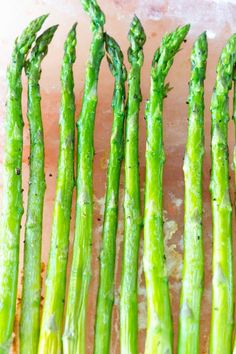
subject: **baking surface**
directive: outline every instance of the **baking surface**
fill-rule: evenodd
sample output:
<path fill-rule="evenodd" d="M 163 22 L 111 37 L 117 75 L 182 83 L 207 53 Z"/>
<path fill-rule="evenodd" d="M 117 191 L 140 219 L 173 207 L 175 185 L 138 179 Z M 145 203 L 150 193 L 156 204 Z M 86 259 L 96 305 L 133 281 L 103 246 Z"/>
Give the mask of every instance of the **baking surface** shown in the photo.
<path fill-rule="evenodd" d="M 192 25 L 187 41 L 177 55 L 167 80 L 174 89 L 169 93 L 164 105 L 164 137 L 166 156 L 164 179 L 164 217 L 165 241 L 168 273 L 170 278 L 172 308 L 175 327 L 175 343 L 177 335 L 178 308 L 181 280 L 183 237 L 183 202 L 184 190 L 182 169 L 187 129 L 187 107 L 188 83 L 190 72 L 189 56 L 194 39 L 203 31 L 207 30 L 209 45 L 209 55 L 205 88 L 205 144 L 206 148 L 204 166 L 204 224 L 205 264 L 205 286 L 203 298 L 201 320 L 201 354 L 207 353 L 211 306 L 211 245 L 212 239 L 209 185 L 210 159 L 210 119 L 209 106 L 215 78 L 215 67 L 221 50 L 226 40 L 235 31 L 236 0 L 129 0 L 100 0 L 99 2 L 106 15 L 106 31 L 117 39 L 124 52 L 128 69 L 126 53 L 128 47 L 127 32 L 134 13 L 140 18 L 147 34 L 147 42 L 144 49 L 145 60 L 142 72 L 142 86 L 143 100 L 140 115 L 140 167 L 142 200 L 143 193 L 145 166 L 145 129 L 144 110 L 145 102 L 149 95 L 149 76 L 151 60 L 155 49 L 159 46 L 161 37 L 165 32 L 173 30 L 176 26 L 188 23 Z M 15 38 L 32 19 L 44 13 L 51 13 L 44 27 L 58 22 L 60 26 L 50 46 L 48 55 L 43 62 L 41 84 L 42 105 L 45 139 L 45 167 L 47 186 L 45 197 L 43 232 L 42 269 L 44 274 L 48 256 L 53 205 L 56 181 L 59 131 L 58 125 L 60 96 L 60 68 L 63 52 L 63 43 L 70 28 L 74 22 L 78 21 L 77 38 L 78 36 L 77 58 L 74 70 L 77 118 L 81 108 L 85 66 L 91 36 L 88 17 L 83 11 L 79 1 L 75 0 L 8 0 L 2 7 L 0 15 L 0 185 L 2 188 L 2 167 L 4 140 L 4 123 L 6 92 L 6 69 Z M 99 269 L 98 255 L 100 251 L 107 162 L 109 154 L 109 140 L 112 121 L 111 102 L 113 87 L 113 80 L 104 57 L 101 68 L 99 84 L 99 97 L 95 127 L 94 195 L 93 277 L 91 283 L 88 304 L 87 339 L 87 353 L 93 353 L 94 319 Z M 119 297 L 120 263 L 122 255 L 123 223 L 123 171 L 122 171 L 120 195 L 120 212 L 117 244 L 116 285 L 111 350 L 112 354 L 119 353 Z M 145 323 L 146 313 L 145 290 L 142 261 L 143 242 L 141 237 L 140 250 L 139 279 L 139 352 L 143 353 L 145 337 Z M 28 177 L 29 132 L 25 114 L 27 102 L 26 97 L 26 80 L 24 75 L 23 105 L 25 125 L 24 136 L 23 171 L 24 205 L 26 210 Z M 232 157 L 234 140 L 232 119 L 229 124 L 230 172 L 233 178 Z M 22 230 L 18 302 L 18 311 L 21 294 L 24 224 L 23 217 Z M 72 217 L 71 235 L 73 241 L 73 219 Z"/>

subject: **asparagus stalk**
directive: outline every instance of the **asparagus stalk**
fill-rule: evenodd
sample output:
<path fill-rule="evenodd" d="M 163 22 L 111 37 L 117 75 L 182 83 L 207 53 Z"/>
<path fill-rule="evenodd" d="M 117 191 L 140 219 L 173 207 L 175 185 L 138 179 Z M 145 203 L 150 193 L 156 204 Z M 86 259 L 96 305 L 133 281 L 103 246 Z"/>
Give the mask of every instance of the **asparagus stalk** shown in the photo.
<path fill-rule="evenodd" d="M 73 255 L 70 275 L 67 306 L 66 310 L 64 334 L 63 337 L 63 353 L 76 353 L 85 354 L 85 337 L 86 315 L 88 292 L 91 275 L 91 256 L 92 234 L 93 204 L 93 195 L 92 191 L 93 181 L 93 161 L 94 149 L 93 142 L 94 124 L 97 102 L 97 89 L 99 70 L 101 61 L 104 55 L 104 35 L 103 28 L 105 20 L 104 15 L 97 4 L 96 0 L 82 0 L 82 4 L 91 17 L 93 37 L 90 49 L 90 56 L 86 71 L 85 85 L 82 109 L 78 123 L 78 139 L 77 162 L 77 176 L 76 185 L 77 191 L 75 235 L 73 249 Z"/>
<path fill-rule="evenodd" d="M 184 163 L 185 193 L 184 237 L 184 252 L 183 279 L 180 303 L 178 350 L 179 354 L 199 354 L 199 341 L 200 311 L 203 287 L 203 275 L 204 262 L 202 232 L 202 182 L 204 146 L 204 83 L 206 70 L 207 50 L 207 41 L 206 34 L 204 31 L 197 39 L 194 44 L 191 56 L 191 73 L 188 103 L 189 103 L 188 120 L 188 135 Z"/>
<path fill-rule="evenodd" d="M 182 42 L 188 33 L 190 26 L 186 25 L 177 29 L 173 32 L 164 36 L 162 40 L 160 48 L 156 51 L 152 64 L 151 73 L 151 81 L 150 98 L 146 108 L 147 133 L 146 152 L 146 174 L 145 197 L 144 234 L 144 266 L 147 295 L 147 328 L 145 354 L 159 353 L 157 354 L 169 353 L 173 353 L 173 331 L 170 302 L 167 272 L 166 273 L 163 233 L 163 167 L 165 159 L 163 141 L 163 101 L 166 96 L 169 89 L 169 84 L 165 85 L 165 79 Z"/>
<path fill-rule="evenodd" d="M 40 29 L 47 16 L 41 16 L 30 23 L 28 27 L 23 32 L 21 36 L 16 40 L 7 74 L 8 88 L 6 123 L 6 136 L 3 179 L 3 204 L 0 237 L 0 354 L 8 353 L 10 347 L 15 313 L 18 277 L 19 251 L 20 225 L 23 212 L 22 187 L 22 173 L 21 175 L 22 163 L 23 135 L 23 124 L 21 98 L 22 90 L 21 76 L 26 56 L 34 41 L 37 33 Z"/>
<path fill-rule="evenodd" d="M 107 183 L 105 207 L 103 228 L 102 237 L 102 247 L 100 255 L 100 272 L 99 287 L 97 299 L 96 319 L 95 328 L 95 343 L 94 354 L 109 354 L 112 310 L 114 299 L 114 278 L 115 264 L 116 238 L 118 219 L 118 207 L 119 187 L 120 173 L 123 156 L 123 135 L 125 112 L 125 84 L 127 73 L 123 61 L 123 55 L 119 46 L 114 39 L 106 34 L 106 49 L 108 56 L 109 67 L 115 79 L 112 105 L 114 117 L 112 129 L 112 133 L 110 143 L 110 155 L 107 176 Z"/>
<path fill-rule="evenodd" d="M 138 18 L 135 16 L 131 24 L 129 34 L 130 47 L 128 53 L 128 59 L 131 65 L 128 77 L 128 91 L 127 114 L 125 148 L 125 185 L 124 208 L 124 244 L 122 268 L 121 283 L 120 312 L 120 339 L 121 353 L 125 354 L 138 352 L 137 343 L 138 325 L 137 281 L 139 241 L 142 222 L 141 214 L 140 195 L 139 167 L 138 156 L 138 124 L 140 103 L 142 99 L 140 87 L 140 74 L 144 59 L 143 54 L 143 46 L 146 40 L 144 30 Z"/>
<path fill-rule="evenodd" d="M 232 338 L 234 305 L 233 296 L 233 271 L 232 248 L 232 207 L 230 199 L 229 186 L 229 164 L 228 157 L 227 132 L 229 116 L 228 97 L 228 93 L 232 85 L 233 70 L 236 62 L 236 33 L 228 41 L 222 51 L 217 67 L 217 72 L 215 86 L 211 100 L 212 128 L 211 154 L 212 164 L 210 189 L 211 193 L 212 212 L 213 220 L 213 276 L 212 287 L 212 312 L 211 323 L 210 346 L 210 353 L 215 354 L 222 353 L 226 354 L 232 352 Z"/>
<path fill-rule="evenodd" d="M 23 281 L 22 304 L 20 327 L 20 349 L 21 353 L 37 353 L 39 336 L 40 318 L 41 282 L 41 252 L 42 230 L 43 204 L 46 185 L 45 186 L 44 163 L 44 151 L 43 130 L 40 101 L 41 102 L 39 82 L 41 74 L 41 63 L 48 51 L 48 47 L 58 26 L 53 26 L 45 31 L 37 40 L 35 46 L 32 51 L 30 59 L 26 63 L 26 72 L 28 79 L 28 118 L 30 130 L 30 143 L 31 147 L 30 158 L 30 177 L 28 197 L 28 202 L 26 226 L 25 237 L 24 260 L 24 276 Z"/>
<path fill-rule="evenodd" d="M 233 117 L 232 117 L 234 122 L 235 134 L 235 138 L 236 136 L 236 67 L 234 67 L 233 76 Z M 233 161 L 234 165 L 235 179 L 235 187 L 236 185 L 236 146 L 235 144 L 234 150 L 234 154 Z M 235 209 L 236 211 L 236 189 L 235 191 L 235 198 L 234 203 Z M 236 346 L 236 343 L 235 344 Z"/>
<path fill-rule="evenodd" d="M 60 139 L 58 171 L 55 201 L 52 228 L 51 244 L 46 281 L 45 297 L 42 317 L 39 346 L 38 353 L 62 353 L 62 328 L 66 281 L 66 274 L 70 226 L 70 220 L 73 190 L 74 186 L 74 121 L 75 107 L 73 70 L 73 66 L 76 56 L 76 23 L 70 31 L 65 42 L 64 49 L 64 54 L 61 72 L 61 83 L 62 89 L 60 125 Z"/>
<path fill-rule="evenodd" d="M 233 75 L 233 117 L 235 132 L 235 138 L 236 136 L 236 69 L 234 66 Z M 234 184 L 236 188 L 236 145 L 234 147 L 234 155 L 233 159 L 234 169 Z M 235 335 L 234 342 L 233 354 L 236 354 L 236 337 Z M 234 191 L 234 202 L 235 212 L 236 210 L 236 189 Z"/>

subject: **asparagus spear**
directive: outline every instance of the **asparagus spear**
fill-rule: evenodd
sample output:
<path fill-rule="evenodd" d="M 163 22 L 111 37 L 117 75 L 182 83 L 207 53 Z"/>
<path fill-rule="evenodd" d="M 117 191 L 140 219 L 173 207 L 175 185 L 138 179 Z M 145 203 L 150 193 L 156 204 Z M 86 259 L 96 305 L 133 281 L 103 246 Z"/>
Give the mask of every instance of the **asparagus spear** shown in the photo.
<path fill-rule="evenodd" d="M 173 32 L 164 36 L 162 40 L 160 48 L 156 51 L 152 64 L 150 98 L 146 108 L 147 133 L 146 152 L 146 175 L 145 198 L 144 233 L 144 266 L 147 295 L 147 307 L 148 315 L 145 354 L 157 353 L 160 354 L 173 352 L 173 330 L 169 295 L 168 280 L 165 263 L 163 232 L 163 180 L 162 182 L 164 160 L 165 160 L 163 141 L 163 101 L 166 96 L 169 89 L 169 84 L 165 85 L 165 79 L 182 42 L 189 31 L 190 26 L 186 25 L 177 29 Z"/>
<path fill-rule="evenodd" d="M 236 136 L 236 67 L 234 67 L 233 74 L 233 117 L 235 132 L 235 138 Z M 236 188 L 236 144 L 234 147 L 234 155 L 233 159 L 234 167 L 234 183 Z M 236 190 L 235 188 L 234 195 L 234 202 L 235 212 L 236 210 Z M 233 354 L 236 354 L 236 337 L 235 335 Z"/>
<path fill-rule="evenodd" d="M 236 67 L 234 67 L 233 76 L 233 117 L 235 132 L 235 138 L 236 136 Z M 235 144 L 234 151 L 234 156 L 233 161 L 234 165 L 235 181 L 235 187 L 236 185 L 236 146 Z M 235 201 L 234 199 L 235 211 L 236 209 L 236 189 L 235 191 Z M 236 342 L 235 345 L 236 347 Z"/>
<path fill-rule="evenodd" d="M 95 0 L 82 0 L 82 4 L 91 17 L 93 37 L 90 49 L 90 56 L 86 71 L 85 85 L 82 109 L 78 123 L 78 133 L 77 176 L 76 185 L 77 191 L 75 235 L 73 249 L 73 254 L 69 284 L 67 308 L 66 309 L 65 325 L 63 339 L 63 350 L 64 354 L 71 353 L 85 354 L 85 337 L 86 315 L 88 292 L 91 275 L 91 256 L 92 234 L 93 204 L 93 197 L 92 188 L 93 182 L 92 177 L 94 148 L 93 143 L 94 123 L 97 101 L 97 89 L 99 70 L 101 61 L 104 55 L 104 35 L 103 28 L 105 20 L 104 15 L 97 4 Z"/>
<path fill-rule="evenodd" d="M 58 26 L 53 26 L 46 30 L 37 40 L 35 46 L 32 51 L 30 59 L 26 63 L 26 72 L 28 79 L 28 116 L 30 131 L 30 143 L 31 147 L 30 158 L 30 177 L 25 238 L 24 261 L 24 272 L 20 329 L 20 349 L 21 353 L 37 353 L 39 336 L 40 314 L 41 286 L 41 247 L 42 227 L 43 205 L 45 189 L 44 160 L 44 151 L 43 130 L 40 101 L 41 102 L 39 82 L 41 74 L 41 63 L 48 51 L 48 47 Z"/>
<path fill-rule="evenodd" d="M 213 219 L 213 270 L 212 293 L 212 312 L 211 323 L 210 346 L 210 353 L 215 354 L 222 353 L 226 354 L 232 352 L 233 311 L 234 307 L 233 294 L 233 273 L 232 250 L 232 207 L 230 199 L 229 186 L 229 169 L 227 137 L 227 132 L 229 116 L 228 97 L 228 93 L 232 85 L 232 79 L 233 71 L 236 61 L 236 34 L 233 34 L 223 49 L 217 67 L 217 72 L 215 86 L 211 101 L 212 127 L 211 156 L 212 160 L 211 181 L 210 187 Z"/>
<path fill-rule="evenodd" d="M 189 102 L 188 121 L 188 134 L 184 164 L 185 188 L 185 205 L 184 228 L 184 252 L 183 281 L 181 294 L 179 324 L 178 354 L 199 354 L 199 330 L 200 312 L 203 284 L 203 272 L 204 262 L 202 232 L 202 175 L 204 148 L 204 83 L 206 70 L 207 50 L 207 40 L 205 31 L 197 39 L 194 44 L 191 56 L 191 66 L 192 68 L 190 82 L 188 104 Z"/>
<path fill-rule="evenodd" d="M 233 118 L 235 130 L 235 137 L 236 135 L 236 67 L 234 67 L 233 76 L 233 90 L 234 88 L 233 97 Z M 234 183 L 236 188 L 236 144 L 234 147 L 234 155 L 233 159 L 234 167 L 235 178 Z M 236 354 L 236 337 L 235 335 L 234 344 L 233 354 Z M 234 197 L 234 202 L 235 212 L 236 210 L 236 190 L 235 188 Z"/>
<path fill-rule="evenodd" d="M 61 81 L 62 91 L 60 125 L 60 140 L 58 170 L 57 184 L 52 227 L 51 243 L 46 282 L 45 298 L 44 303 L 42 318 L 38 353 L 62 353 L 62 326 L 64 305 L 66 282 L 66 272 L 69 240 L 70 224 L 70 219 L 74 181 L 74 121 L 75 107 L 73 69 L 73 63 L 75 62 L 76 54 L 75 50 L 76 44 L 76 23 L 70 31 L 65 42 L 64 49 L 64 55 L 61 73 Z"/>
<path fill-rule="evenodd" d="M 118 218 L 118 206 L 119 188 L 120 172 L 123 155 L 123 134 L 125 111 L 125 84 L 127 73 L 123 61 L 123 55 L 119 46 L 114 39 L 106 34 L 106 48 L 110 69 L 115 79 L 112 105 L 114 118 L 110 143 L 110 156 L 108 168 L 107 179 L 106 199 L 105 206 L 104 219 L 102 237 L 102 247 L 100 255 L 100 277 L 98 294 L 97 299 L 96 320 L 95 327 L 95 344 L 94 353 L 99 354 L 109 354 L 112 309 L 113 305 L 114 297 L 113 289 L 114 285 L 115 255 L 116 247 L 116 237 Z"/>
<path fill-rule="evenodd" d="M 138 315 L 137 288 L 138 257 L 140 233 L 142 222 L 140 200 L 139 165 L 138 158 L 138 124 L 140 103 L 142 99 L 140 87 L 140 74 L 144 59 L 143 54 L 143 46 L 146 40 L 144 30 L 138 18 L 135 16 L 131 24 L 129 34 L 130 47 L 128 53 L 128 59 L 131 65 L 128 77 L 128 91 L 127 114 L 125 149 L 125 185 L 124 208 L 124 246 L 122 267 L 121 286 L 120 309 L 120 339 L 121 353 L 125 354 L 130 353 L 137 353 Z"/>
<path fill-rule="evenodd" d="M 8 353 L 11 342 L 15 312 L 18 274 L 20 225 L 23 212 L 22 187 L 22 177 L 21 173 L 22 163 L 23 133 L 23 125 L 21 99 L 22 91 L 21 75 L 25 61 L 25 57 L 35 39 L 37 33 L 40 29 L 47 16 L 41 16 L 30 23 L 28 27 L 23 32 L 21 36 L 16 40 L 7 74 L 8 88 L 8 92 L 6 122 L 6 136 L 3 179 L 3 204 L 1 225 L 0 238 L 0 353 Z"/>

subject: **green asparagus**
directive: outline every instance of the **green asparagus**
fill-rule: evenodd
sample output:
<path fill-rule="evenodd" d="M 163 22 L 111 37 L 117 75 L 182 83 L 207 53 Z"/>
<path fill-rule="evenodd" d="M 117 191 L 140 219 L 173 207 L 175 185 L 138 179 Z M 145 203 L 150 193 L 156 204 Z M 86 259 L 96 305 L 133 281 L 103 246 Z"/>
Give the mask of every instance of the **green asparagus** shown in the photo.
<path fill-rule="evenodd" d="M 234 122 L 235 136 L 236 138 L 236 67 L 234 67 L 233 76 L 233 117 L 232 117 Z M 234 183 L 236 187 L 236 145 L 235 143 L 234 152 L 234 156 L 233 158 L 235 179 Z M 235 211 L 236 209 L 236 189 L 235 191 L 235 201 L 234 199 Z M 236 347 L 236 342 L 235 345 Z"/>
<path fill-rule="evenodd" d="M 165 85 L 165 79 L 182 42 L 189 31 L 190 26 L 186 25 L 177 29 L 173 32 L 164 36 L 162 40 L 160 48 L 156 51 L 152 64 L 150 98 L 146 108 L 147 135 L 146 150 L 146 174 L 145 197 L 144 232 L 144 268 L 146 284 L 147 298 L 147 328 L 145 354 L 159 353 L 157 354 L 169 353 L 173 353 L 173 330 L 169 292 L 167 272 L 166 273 L 164 246 L 163 231 L 163 168 L 165 158 L 163 140 L 163 101 L 166 96 L 169 89 L 169 84 Z"/>
<path fill-rule="evenodd" d="M 236 67 L 234 67 L 233 74 L 233 116 L 234 126 L 235 138 L 236 136 Z M 233 159 L 234 169 L 234 184 L 235 188 L 234 193 L 234 201 L 235 213 L 236 211 L 236 145 L 235 143 L 234 150 L 234 155 Z M 235 335 L 233 354 L 236 354 L 236 337 Z"/>
<path fill-rule="evenodd" d="M 93 37 L 90 49 L 90 56 L 86 71 L 85 85 L 82 109 L 78 123 L 78 138 L 76 186 L 77 190 L 75 235 L 73 247 L 73 255 L 69 283 L 68 298 L 66 310 L 64 334 L 63 335 L 63 350 L 64 354 L 73 353 L 85 354 L 85 335 L 88 292 L 91 275 L 91 256 L 92 234 L 93 208 L 93 163 L 94 149 L 93 142 L 94 124 L 97 102 L 97 87 L 100 64 L 105 52 L 104 49 L 104 34 L 103 29 L 105 18 L 95 0 L 82 0 L 82 4 L 91 17 Z"/>
<path fill-rule="evenodd" d="M 142 99 L 140 85 L 140 74 L 144 59 L 143 52 L 143 46 L 146 40 L 144 30 L 138 18 L 135 16 L 131 24 L 129 34 L 130 47 L 128 51 L 128 59 L 131 65 L 128 77 L 128 90 L 127 113 L 126 129 L 125 148 L 125 184 L 124 207 L 124 246 L 122 266 L 120 306 L 120 345 L 122 354 L 134 353 L 138 352 L 137 344 L 138 326 L 138 311 L 137 286 L 138 264 L 139 240 L 142 223 L 140 199 L 139 165 L 138 156 L 138 125 L 140 104 Z"/>
<path fill-rule="evenodd" d="M 204 31 L 199 37 L 194 44 L 191 56 L 191 73 L 188 102 L 189 106 L 188 117 L 188 135 L 184 163 L 185 193 L 184 235 L 184 253 L 183 280 L 180 303 L 178 354 L 199 354 L 199 337 L 200 313 L 203 285 L 203 276 L 204 262 L 202 232 L 202 183 L 204 144 L 204 83 L 206 70 L 207 52 L 207 41 L 206 34 Z"/>
<path fill-rule="evenodd" d="M 24 261 L 24 272 L 22 298 L 22 305 L 20 327 L 20 349 L 21 353 L 37 353 L 39 336 L 40 318 L 41 282 L 41 252 L 42 230 L 43 205 L 45 189 L 44 160 L 44 149 L 43 130 L 40 100 L 41 102 L 39 82 L 41 74 L 41 63 L 48 51 L 48 47 L 58 26 L 53 26 L 44 32 L 37 40 L 35 46 L 32 51 L 30 59 L 26 63 L 26 72 L 28 79 L 28 110 L 27 114 L 30 128 L 30 177 L 28 198 L 27 216 L 25 234 Z"/>
<path fill-rule="evenodd" d="M 118 220 L 118 207 L 119 187 L 120 173 L 123 156 L 123 137 L 125 110 L 125 84 L 127 73 L 123 61 L 123 55 L 118 44 L 110 36 L 106 35 L 106 49 L 108 56 L 108 60 L 111 71 L 115 79 L 114 89 L 112 105 L 114 117 L 110 146 L 110 154 L 107 177 L 107 183 L 105 207 L 103 228 L 102 237 L 102 247 L 100 255 L 100 277 L 97 301 L 95 332 L 95 343 L 94 354 L 109 354 L 111 324 L 112 310 L 114 298 L 114 279 L 115 263 L 116 241 L 116 236 Z"/>
<path fill-rule="evenodd" d="M 61 82 L 62 90 L 60 124 L 60 140 L 58 170 L 57 183 L 52 228 L 51 244 L 46 281 L 45 295 L 41 325 L 39 347 L 38 353 L 62 353 L 62 327 L 66 282 L 66 276 L 68 249 L 69 243 L 70 221 L 73 189 L 74 187 L 74 126 L 75 104 L 74 91 L 73 66 L 76 56 L 76 23 L 70 31 L 65 42 L 63 62 L 61 72 Z"/>
<path fill-rule="evenodd" d="M 234 313 L 233 286 L 232 234 L 232 208 L 229 190 L 229 169 L 228 152 L 227 135 L 229 115 L 228 98 L 228 93 L 232 85 L 233 70 L 236 63 L 236 33 L 228 41 L 222 51 L 217 67 L 216 81 L 211 101 L 212 127 L 211 153 L 212 165 L 210 186 L 213 223 L 213 269 L 212 292 L 212 311 L 210 341 L 210 353 L 218 354 L 222 353 L 227 354 L 232 352 L 232 337 Z"/>
<path fill-rule="evenodd" d="M 16 40 L 7 74 L 8 88 L 6 123 L 6 133 L 5 152 L 3 168 L 3 204 L 0 237 L 0 354 L 8 353 L 11 343 L 16 304 L 18 276 L 19 252 L 20 228 L 21 220 L 23 212 L 22 187 L 22 160 L 23 138 L 23 129 L 22 106 L 21 102 L 22 90 L 21 76 L 25 61 L 25 58 L 35 39 L 37 33 L 40 29 L 47 16 L 41 16 L 30 23 L 28 27 L 23 32 L 21 36 Z"/>

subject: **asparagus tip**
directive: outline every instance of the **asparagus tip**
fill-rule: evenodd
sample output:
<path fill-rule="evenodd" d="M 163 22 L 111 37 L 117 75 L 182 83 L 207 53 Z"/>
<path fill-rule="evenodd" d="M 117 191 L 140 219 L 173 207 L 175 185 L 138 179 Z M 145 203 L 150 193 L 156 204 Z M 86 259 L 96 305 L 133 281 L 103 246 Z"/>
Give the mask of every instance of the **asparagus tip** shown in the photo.
<path fill-rule="evenodd" d="M 78 23 L 79 22 L 75 22 L 72 27 L 71 30 L 71 31 L 75 31 L 77 27 Z"/>
<path fill-rule="evenodd" d="M 33 24 L 38 22 L 38 23 L 42 25 L 49 16 L 49 13 L 45 14 L 44 14 L 36 18 L 30 22 L 29 26 L 31 26 Z"/>
<path fill-rule="evenodd" d="M 76 55 L 75 48 L 77 42 L 76 37 L 76 32 L 77 22 L 75 22 L 69 32 L 65 41 L 64 48 L 64 52 L 68 59 L 71 63 L 74 63 L 76 59 Z"/>
<path fill-rule="evenodd" d="M 59 25 L 53 25 L 43 32 L 37 39 L 34 47 L 31 54 L 31 58 L 35 57 L 39 57 L 40 55 L 45 56 L 47 52 L 48 46 L 52 39 Z"/>
<path fill-rule="evenodd" d="M 96 0 L 81 0 L 82 5 L 84 9 L 89 15 L 95 28 L 103 27 L 105 22 L 105 16 L 98 4 Z"/>
<path fill-rule="evenodd" d="M 195 59 L 194 59 L 195 61 L 198 56 L 201 58 L 201 63 L 202 63 L 206 62 L 208 49 L 207 36 L 207 34 L 205 30 L 204 32 L 200 34 L 198 38 L 196 40 L 193 46 L 192 55 L 193 55 Z M 206 59 L 203 62 L 202 58 Z M 200 55 L 196 55 L 197 54 L 198 54 Z M 205 67 L 205 64 L 204 65 Z"/>
<path fill-rule="evenodd" d="M 164 45 L 169 44 L 172 46 L 174 46 L 179 47 L 187 35 L 190 29 L 190 24 L 187 24 L 180 27 L 179 27 L 174 31 L 170 33 L 163 37 L 163 41 Z"/>
<path fill-rule="evenodd" d="M 47 18 L 48 18 L 49 14 L 50 13 L 46 14 L 45 14 L 38 17 L 31 21 L 23 33 L 24 36 L 24 32 L 28 31 L 30 28 L 32 32 L 33 30 L 34 32 L 34 28 L 37 32 L 39 30 Z"/>
<path fill-rule="evenodd" d="M 77 24 L 79 23 L 75 22 L 72 26 L 67 36 L 67 39 L 66 39 L 64 47 L 65 47 L 65 49 L 68 44 L 68 42 L 70 42 L 70 44 L 73 38 L 76 39 L 76 32 Z"/>
<path fill-rule="evenodd" d="M 136 15 L 135 15 L 131 23 L 129 32 L 128 34 L 128 38 L 130 42 L 130 47 L 128 51 L 128 56 L 129 62 L 141 60 L 142 63 L 143 59 L 143 54 L 142 49 L 146 40 L 146 37 L 144 29 L 140 21 Z"/>
<path fill-rule="evenodd" d="M 207 32 L 205 31 L 203 31 L 198 37 L 195 42 L 199 42 L 197 41 L 204 43 L 207 41 Z"/>
<path fill-rule="evenodd" d="M 191 27 L 191 25 L 189 24 L 187 24 L 179 28 L 181 32 L 182 30 L 183 33 L 185 37 L 188 33 Z"/>
<path fill-rule="evenodd" d="M 126 80 L 127 76 L 127 72 L 125 67 L 123 63 L 123 54 L 118 43 L 115 40 L 115 39 L 110 36 L 106 33 L 105 34 L 105 42 L 107 54 L 107 58 L 110 69 L 112 73 L 115 77 L 119 75 L 123 80 L 124 81 Z"/>
<path fill-rule="evenodd" d="M 139 19 L 135 14 L 134 17 L 131 23 L 129 32 L 128 37 L 132 47 L 135 49 L 141 49 L 143 46 L 146 40 L 146 36 L 144 30 L 144 29 Z"/>
<path fill-rule="evenodd" d="M 21 36 L 16 39 L 16 45 L 17 51 L 21 53 L 22 55 L 26 55 L 35 39 L 36 35 L 36 34 L 41 28 L 44 22 L 49 15 L 50 14 L 45 14 L 35 19 L 29 23 L 29 24 L 24 30 L 21 35 Z"/>

